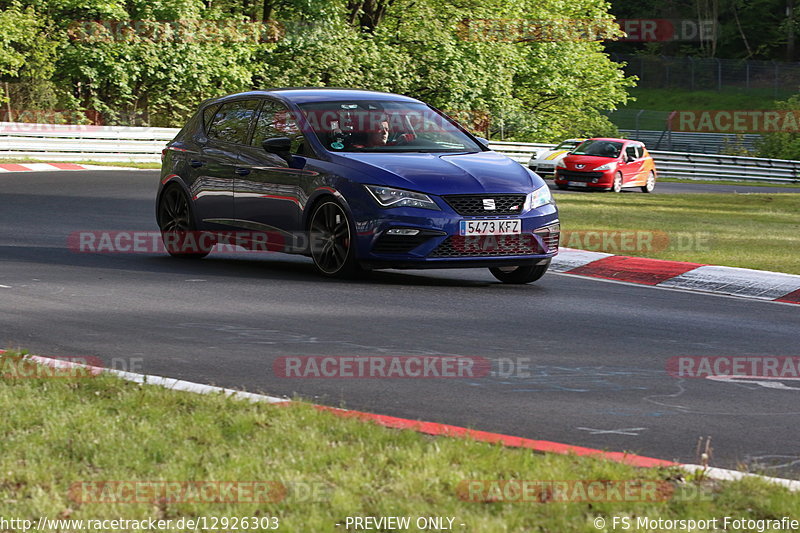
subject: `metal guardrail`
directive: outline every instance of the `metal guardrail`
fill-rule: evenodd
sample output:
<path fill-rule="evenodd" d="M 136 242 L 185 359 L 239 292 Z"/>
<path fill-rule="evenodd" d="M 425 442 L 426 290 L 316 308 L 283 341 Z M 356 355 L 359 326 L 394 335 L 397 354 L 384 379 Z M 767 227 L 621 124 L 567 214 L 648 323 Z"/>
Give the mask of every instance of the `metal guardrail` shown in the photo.
<path fill-rule="evenodd" d="M 112 161 L 133 162 L 159 162 L 161 149 L 179 132 L 178 128 L 56 125 L 0 122 L 0 158 L 30 158 L 46 160 L 108 162 Z M 699 179 L 729 179 L 753 181 L 800 182 L 800 161 L 780 160 L 734 156 L 662 151 L 651 151 L 660 177 Z M 490 142 L 491 148 L 512 158 L 525 165 L 534 151 L 551 148 L 556 145 L 537 143 Z"/>
<path fill-rule="evenodd" d="M 758 144 L 762 139 L 761 134 L 738 134 L 693 132 L 683 132 L 664 130 L 642 130 L 620 129 L 620 133 L 627 138 L 641 141 L 654 150 L 665 150 L 669 151 L 710 154 L 719 154 L 730 148 L 740 147 L 755 153 Z"/>
<path fill-rule="evenodd" d="M 793 183 L 800 182 L 800 161 L 758 158 L 712 154 L 660 151 L 651 150 L 650 153 L 655 161 L 659 177 L 705 180 L 718 180 L 723 179 Z M 525 165 L 537 149 L 550 149 L 556 145 L 549 144 L 498 142 L 490 142 L 491 148 L 512 158 Z"/>
<path fill-rule="evenodd" d="M 75 125 L 62 125 L 0 122 L 0 158 L 29 158 L 47 160 L 74 161 L 123 162 L 160 162 L 160 152 L 169 140 L 175 137 L 179 129 L 169 128 Z"/>

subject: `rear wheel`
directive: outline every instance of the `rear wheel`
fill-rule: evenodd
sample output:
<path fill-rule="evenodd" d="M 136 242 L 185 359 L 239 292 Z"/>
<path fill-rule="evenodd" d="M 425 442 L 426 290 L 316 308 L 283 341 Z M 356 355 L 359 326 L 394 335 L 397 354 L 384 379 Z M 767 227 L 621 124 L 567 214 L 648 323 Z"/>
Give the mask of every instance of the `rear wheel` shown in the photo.
<path fill-rule="evenodd" d="M 539 279 L 545 274 L 549 267 L 550 263 L 540 265 L 526 265 L 507 267 L 493 267 L 489 269 L 493 276 L 501 282 L 511 284 L 524 284 L 533 282 Z"/>
<path fill-rule="evenodd" d="M 320 274 L 330 277 L 348 278 L 353 277 L 361 271 L 355 256 L 355 248 L 348 218 L 343 208 L 333 200 L 325 200 L 315 207 L 310 219 L 311 247 L 311 253 L 315 266 Z"/>
<path fill-rule="evenodd" d="M 200 259 L 208 255 L 213 247 L 209 234 L 202 234 L 196 231 L 189 202 L 186 196 L 178 186 L 170 186 L 161 196 L 158 206 L 158 224 L 161 231 L 162 240 L 168 253 L 174 257 Z"/>
<path fill-rule="evenodd" d="M 614 178 L 611 190 L 615 193 L 620 193 L 622 189 L 623 179 L 622 173 L 621 172 L 617 172 L 614 177 Z"/>
<path fill-rule="evenodd" d="M 654 190 L 655 186 L 655 177 L 654 172 L 650 171 L 645 185 L 641 187 L 642 192 L 646 193 L 650 193 Z"/>

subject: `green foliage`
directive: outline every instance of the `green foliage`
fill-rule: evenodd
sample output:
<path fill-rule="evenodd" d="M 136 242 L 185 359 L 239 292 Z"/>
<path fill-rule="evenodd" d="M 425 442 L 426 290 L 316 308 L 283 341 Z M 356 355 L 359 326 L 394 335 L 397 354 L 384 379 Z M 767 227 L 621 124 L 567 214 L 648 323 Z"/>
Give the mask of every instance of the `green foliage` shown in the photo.
<path fill-rule="evenodd" d="M 26 82 L 27 92 L 41 101 L 47 97 L 47 80 L 53 75 L 54 69 L 53 63 L 59 38 L 47 29 L 46 21 L 30 6 L 24 7 L 16 2 L 0 10 L 0 77 L 8 81 L 9 78 Z M 11 85 L 7 83 L 0 86 L 0 102 L 7 102 L 8 96 L 5 89 Z"/>
<path fill-rule="evenodd" d="M 761 141 L 757 146 L 759 157 L 795 160 L 800 160 L 800 132 L 774 132 L 764 134 Z M 800 95 L 791 96 L 787 101 L 778 102 L 777 108 L 790 111 L 800 112 Z"/>
<path fill-rule="evenodd" d="M 539 24 L 576 19 L 600 21 L 610 35 L 614 32 L 607 4 L 596 0 L 554 0 L 517 2 L 462 0 L 452 3 L 441 0 L 406 0 L 358 2 L 339 0 L 179 1 L 31 0 L 25 8 L 14 5 L 0 19 L 0 29 L 4 28 L 4 18 L 18 19 L 26 15 L 33 26 L 18 32 L 0 32 L 0 77 L 20 84 L 23 65 L 42 65 L 43 48 L 26 49 L 19 44 L 21 36 L 39 33 L 50 47 L 49 72 L 42 78 L 57 88 L 50 105 L 68 109 L 90 109 L 99 112 L 106 123 L 178 126 L 203 99 L 246 89 L 288 86 L 337 86 L 389 91 L 415 96 L 458 117 L 483 134 L 549 142 L 573 135 L 614 134 L 616 130 L 601 113 L 624 103 L 634 80 L 625 78 L 618 65 L 610 61 L 599 42 L 572 38 L 533 39 L 513 30 L 515 21 L 526 20 Z M 503 32 L 465 34 L 464 27 L 482 19 L 498 21 Z M 12 106 L 24 109 L 27 103 L 12 97 Z M 140 21 L 135 24 L 101 21 Z M 5 26 L 25 26 L 5 21 Z"/>

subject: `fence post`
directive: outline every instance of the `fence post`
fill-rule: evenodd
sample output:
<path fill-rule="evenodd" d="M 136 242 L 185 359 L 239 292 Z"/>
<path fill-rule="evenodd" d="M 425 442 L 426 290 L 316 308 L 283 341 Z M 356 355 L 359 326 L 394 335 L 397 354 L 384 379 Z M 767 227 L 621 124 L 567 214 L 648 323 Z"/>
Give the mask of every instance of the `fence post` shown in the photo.
<path fill-rule="evenodd" d="M 639 79 L 640 83 L 644 78 L 643 73 L 644 75 L 644 56 L 640 56 L 640 74 Z"/>
<path fill-rule="evenodd" d="M 640 137 L 639 133 L 640 129 L 640 124 L 639 120 L 640 116 L 644 111 L 644 109 L 640 109 L 638 113 L 636 114 L 635 119 L 635 123 L 636 135 L 637 141 Z"/>
<path fill-rule="evenodd" d="M 746 60 L 745 59 L 746 69 L 746 88 L 749 89 L 750 87 L 750 61 Z"/>
<path fill-rule="evenodd" d="M 722 85 L 722 64 L 720 59 L 719 58 L 715 58 L 717 62 L 717 73 L 718 91 L 721 91 Z"/>
<path fill-rule="evenodd" d="M 774 98 L 777 98 L 778 92 L 778 77 L 779 68 L 778 63 L 774 60 L 772 60 L 772 61 L 774 68 L 773 90 L 773 94 Z"/>

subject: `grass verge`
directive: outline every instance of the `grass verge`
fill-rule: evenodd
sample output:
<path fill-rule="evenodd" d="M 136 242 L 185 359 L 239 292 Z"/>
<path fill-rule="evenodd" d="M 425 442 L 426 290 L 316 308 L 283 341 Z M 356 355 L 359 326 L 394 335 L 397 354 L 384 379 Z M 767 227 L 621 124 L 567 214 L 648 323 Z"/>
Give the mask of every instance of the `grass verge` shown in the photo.
<path fill-rule="evenodd" d="M 616 194 L 592 192 L 557 196 L 562 224 L 562 246 L 626 255 L 740 267 L 800 274 L 800 195 L 780 193 L 728 194 L 670 194 L 648 195 L 635 192 Z M 645 236 L 655 235 L 649 246 L 647 240 L 634 239 L 625 246 L 619 246 L 620 240 L 608 238 L 606 242 L 586 237 L 588 232 L 644 232 Z"/>
<path fill-rule="evenodd" d="M 781 90 L 777 94 L 771 89 L 753 89 L 745 90 L 727 89 L 719 91 L 694 91 L 667 89 L 634 88 L 629 92 L 635 99 L 622 108 L 643 109 L 661 111 L 686 110 L 742 110 L 775 109 L 777 100 L 785 100 L 792 95 L 792 90 Z"/>
<path fill-rule="evenodd" d="M 27 158 L 0 158 L 0 164 L 7 163 L 16 163 L 20 164 L 29 163 L 72 163 L 80 165 L 91 165 L 108 166 L 134 168 L 145 169 L 160 169 L 162 164 L 155 162 L 117 162 L 95 161 L 88 160 L 86 161 L 66 161 L 46 160 Z"/>
<path fill-rule="evenodd" d="M 755 478 L 726 483 L 684 478 L 676 469 L 639 469 L 599 459 L 537 454 L 530 451 L 458 439 L 428 437 L 414 432 L 394 430 L 355 420 L 339 418 L 306 405 L 282 407 L 132 384 L 112 376 L 11 379 L 21 355 L 9 353 L 1 355 L 0 400 L 3 416 L 0 444 L 0 517 L 38 520 L 41 515 L 53 519 L 177 519 L 188 517 L 279 517 L 281 531 L 342 531 L 347 516 L 455 517 L 453 530 L 486 532 L 505 531 L 596 532 L 595 521 L 600 516 L 610 524 L 614 516 L 696 520 L 727 516 L 757 519 L 773 519 L 800 514 L 800 496 Z M 637 480 L 663 483 L 675 490 L 664 502 L 553 502 L 529 502 L 467 501 L 459 496 L 459 487 L 466 480 Z M 105 502 L 75 501 L 75 484 L 105 481 L 192 482 L 279 482 L 287 489 L 284 498 L 271 503 L 212 503 L 208 497 L 192 502 L 136 497 L 138 504 L 116 490 L 103 492 Z"/>

